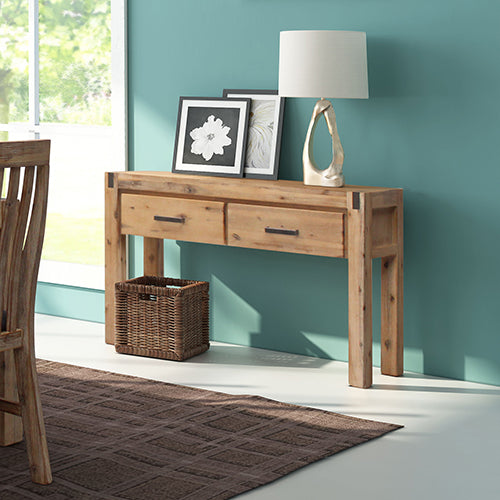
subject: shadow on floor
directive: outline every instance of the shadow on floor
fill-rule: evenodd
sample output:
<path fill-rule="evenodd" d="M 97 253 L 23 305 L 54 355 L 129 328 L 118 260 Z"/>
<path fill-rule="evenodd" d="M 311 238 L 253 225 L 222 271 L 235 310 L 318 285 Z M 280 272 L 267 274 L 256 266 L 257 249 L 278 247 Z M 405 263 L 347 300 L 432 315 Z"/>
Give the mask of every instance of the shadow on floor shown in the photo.
<path fill-rule="evenodd" d="M 380 390 L 405 391 L 416 392 L 450 393 L 451 394 L 470 394 L 479 395 L 500 396 L 500 389 L 493 387 L 491 389 L 477 388 L 469 388 L 451 387 L 408 385 L 384 384 L 373 384 L 371 389 Z"/>
<path fill-rule="evenodd" d="M 209 351 L 203 354 L 190 359 L 190 363 L 213 364 L 219 363 L 224 364 L 255 366 L 265 366 L 299 368 L 319 368 L 331 362 L 331 360 L 311 357 L 262 349 L 253 348 L 249 357 L 249 348 L 235 345 L 212 345 Z"/>

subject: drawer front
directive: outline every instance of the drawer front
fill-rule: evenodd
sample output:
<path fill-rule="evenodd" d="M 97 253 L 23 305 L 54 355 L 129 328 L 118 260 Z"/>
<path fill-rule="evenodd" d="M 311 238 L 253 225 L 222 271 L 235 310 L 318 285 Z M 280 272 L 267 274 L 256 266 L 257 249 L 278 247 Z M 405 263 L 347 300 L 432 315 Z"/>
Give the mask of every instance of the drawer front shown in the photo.
<path fill-rule="evenodd" d="M 233 246 L 318 255 L 337 257 L 344 257 L 344 213 L 330 212 L 236 204 L 229 203 L 228 208 L 228 244 Z"/>
<path fill-rule="evenodd" d="M 162 239 L 172 239 L 186 241 L 194 241 L 204 243 L 225 244 L 224 231 L 224 204 L 220 202 L 205 201 L 143 195 L 123 194 L 121 198 L 121 234 L 130 234 Z"/>

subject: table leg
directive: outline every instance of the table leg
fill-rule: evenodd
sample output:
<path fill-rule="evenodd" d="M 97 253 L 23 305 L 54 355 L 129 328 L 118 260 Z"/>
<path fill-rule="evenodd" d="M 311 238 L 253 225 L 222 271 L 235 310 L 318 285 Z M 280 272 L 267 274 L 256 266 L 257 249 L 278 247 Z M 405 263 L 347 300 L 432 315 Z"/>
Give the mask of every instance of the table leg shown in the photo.
<path fill-rule="evenodd" d="M 143 249 L 144 259 L 144 275 L 149 276 L 164 276 L 164 243 L 162 239 L 144 237 Z"/>
<path fill-rule="evenodd" d="M 115 282 L 127 280 L 127 253 L 126 236 L 121 234 L 120 225 L 120 211 L 118 187 L 114 181 L 114 177 L 113 173 L 107 173 L 106 178 L 105 201 L 105 339 L 107 344 L 114 344 L 115 334 Z"/>
<path fill-rule="evenodd" d="M 354 192 L 349 194 L 348 207 L 347 241 L 348 255 L 349 289 L 349 384 L 356 387 L 365 388 L 372 386 L 372 249 L 371 226 L 372 214 L 371 199 L 369 193 Z"/>
<path fill-rule="evenodd" d="M 403 256 L 403 205 L 401 196 L 398 205 L 395 209 L 393 217 L 393 239 L 396 243 L 397 249 L 397 255 L 382 257 L 381 287 L 381 372 L 386 375 L 399 376 L 403 374 Z"/>

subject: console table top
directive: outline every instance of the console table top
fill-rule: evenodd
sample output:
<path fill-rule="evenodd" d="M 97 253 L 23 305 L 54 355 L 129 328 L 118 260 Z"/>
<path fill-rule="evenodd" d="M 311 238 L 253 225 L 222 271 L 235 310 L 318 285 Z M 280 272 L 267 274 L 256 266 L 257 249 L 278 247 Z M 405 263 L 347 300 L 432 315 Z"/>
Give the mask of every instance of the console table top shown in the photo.
<path fill-rule="evenodd" d="M 128 171 L 110 173 L 108 179 L 108 187 L 115 187 L 123 191 L 167 193 L 171 196 L 186 196 L 205 199 L 222 198 L 230 200 L 251 200 L 274 204 L 286 204 L 300 206 L 316 206 L 347 209 L 350 193 L 364 193 L 370 196 L 372 209 L 395 206 L 403 189 L 369 186 L 347 185 L 340 188 L 304 185 L 301 181 L 285 180 L 268 180 L 206 176 L 154 171 Z"/>

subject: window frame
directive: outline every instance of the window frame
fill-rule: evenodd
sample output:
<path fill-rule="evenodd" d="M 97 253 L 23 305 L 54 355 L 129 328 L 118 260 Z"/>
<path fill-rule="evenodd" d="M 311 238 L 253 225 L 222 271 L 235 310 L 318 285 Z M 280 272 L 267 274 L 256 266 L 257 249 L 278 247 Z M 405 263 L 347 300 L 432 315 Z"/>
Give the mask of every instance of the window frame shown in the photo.
<path fill-rule="evenodd" d="M 111 103 L 112 123 L 111 121 L 113 170 L 118 171 L 128 170 L 128 104 L 127 81 L 127 0 L 110 0 L 111 4 L 111 76 L 112 92 Z M 40 98 L 39 33 L 39 0 L 28 0 L 29 54 L 29 100 L 28 123 L 0 124 L 0 131 L 24 133 L 36 139 L 40 139 L 40 134 L 46 131 L 44 124 L 40 124 Z M 104 290 L 104 267 L 85 281 L 80 278 L 86 275 L 86 271 L 79 273 L 68 272 L 69 267 L 81 265 L 61 262 L 60 270 L 52 263 L 45 267 L 42 259 L 39 280 L 49 283 L 101 290 Z"/>

